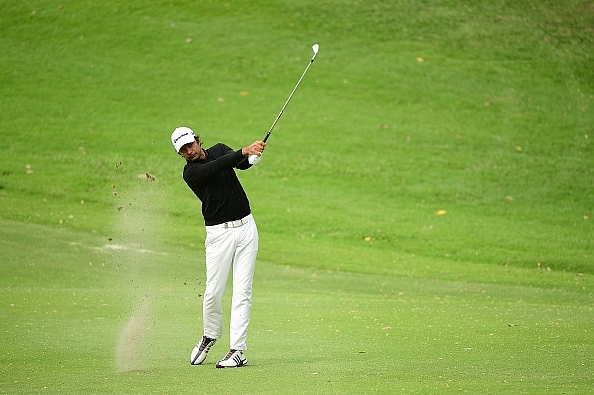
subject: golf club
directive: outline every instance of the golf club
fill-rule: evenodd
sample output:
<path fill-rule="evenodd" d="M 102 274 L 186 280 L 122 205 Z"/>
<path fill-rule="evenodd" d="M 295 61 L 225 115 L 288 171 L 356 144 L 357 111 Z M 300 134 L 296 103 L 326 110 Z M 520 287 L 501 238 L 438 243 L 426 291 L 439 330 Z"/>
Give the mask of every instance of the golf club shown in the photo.
<path fill-rule="evenodd" d="M 313 55 L 310 61 L 289 96 L 270 128 L 263 141 L 266 142 L 270 136 L 273 129 L 278 121 L 282 115 L 285 109 L 298 87 L 314 60 L 319 50 L 319 45 L 317 44 L 312 45 Z M 248 159 L 250 164 L 256 164 L 260 162 L 262 157 L 261 155 L 250 155 Z"/>

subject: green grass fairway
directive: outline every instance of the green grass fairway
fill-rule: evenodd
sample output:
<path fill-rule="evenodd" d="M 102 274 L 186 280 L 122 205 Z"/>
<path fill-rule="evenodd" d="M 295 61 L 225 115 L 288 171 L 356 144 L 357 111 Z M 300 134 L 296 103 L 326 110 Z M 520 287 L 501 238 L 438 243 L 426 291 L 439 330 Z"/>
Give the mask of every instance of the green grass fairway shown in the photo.
<path fill-rule="evenodd" d="M 0 394 L 205 394 L 214 393 L 341 394 L 591 394 L 594 381 L 594 0 L 506 1 L 319 0 L 127 2 L 87 0 L 67 3 L 48 0 L 0 2 Z M 246 368 L 218 371 L 213 364 L 227 352 L 228 333 L 214 347 L 204 366 L 190 366 L 189 353 L 202 334 L 201 309 L 204 275 L 204 232 L 199 203 L 180 177 L 184 161 L 173 152 L 168 136 L 175 127 L 186 124 L 199 133 L 207 146 L 222 141 L 237 149 L 263 137 L 312 56 L 311 45 L 318 42 L 321 50 L 272 134 L 262 163 L 240 175 L 261 233 Z"/>
<path fill-rule="evenodd" d="M 351 273 L 280 265 L 267 261 L 259 262 L 250 341 L 249 364 L 245 369 L 222 371 L 213 368 L 217 357 L 224 355 L 226 338 L 216 345 L 203 366 L 190 366 L 189 351 L 199 335 L 200 280 L 204 274 L 193 259 L 179 259 L 192 252 L 183 248 L 163 250 L 147 246 L 111 244 L 99 237 L 42 226 L 2 222 L 2 243 L 3 261 L 19 263 L 2 267 L 3 345 L 3 388 L 8 393 L 203 393 L 234 391 L 244 393 L 443 393 L 460 391 L 474 393 L 586 393 L 592 381 L 592 295 L 583 289 L 592 289 L 592 280 L 571 274 L 513 268 L 508 269 L 508 276 L 531 276 L 558 284 L 557 288 Z"/>

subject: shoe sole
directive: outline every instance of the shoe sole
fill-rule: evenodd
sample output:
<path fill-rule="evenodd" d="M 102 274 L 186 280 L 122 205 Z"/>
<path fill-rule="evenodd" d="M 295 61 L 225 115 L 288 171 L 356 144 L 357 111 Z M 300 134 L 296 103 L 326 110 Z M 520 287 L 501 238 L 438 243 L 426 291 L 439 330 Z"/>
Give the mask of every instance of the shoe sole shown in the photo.
<path fill-rule="evenodd" d="M 223 368 L 235 368 L 242 367 L 247 365 L 247 359 L 246 359 L 242 361 L 234 361 L 238 364 L 237 365 L 231 366 L 227 366 L 221 365 L 218 363 L 216 364 L 216 368 L 220 369 Z"/>
<path fill-rule="evenodd" d="M 236 368 L 243 367 L 247 365 L 247 363 L 242 363 L 244 364 L 233 366 L 228 366 L 216 365 L 217 370 L 218 369 L 229 368 Z"/>

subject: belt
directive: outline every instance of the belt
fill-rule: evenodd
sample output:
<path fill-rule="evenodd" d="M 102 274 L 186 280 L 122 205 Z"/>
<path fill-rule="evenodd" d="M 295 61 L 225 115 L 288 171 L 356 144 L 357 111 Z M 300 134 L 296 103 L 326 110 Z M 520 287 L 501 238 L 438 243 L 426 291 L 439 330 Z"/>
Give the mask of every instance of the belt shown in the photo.
<path fill-rule="evenodd" d="M 253 220 L 253 218 L 252 214 L 249 214 L 249 215 L 239 220 L 232 221 L 226 222 L 220 224 L 209 226 L 206 227 L 208 228 L 222 228 L 226 229 L 231 228 L 236 228 L 241 226 Z"/>

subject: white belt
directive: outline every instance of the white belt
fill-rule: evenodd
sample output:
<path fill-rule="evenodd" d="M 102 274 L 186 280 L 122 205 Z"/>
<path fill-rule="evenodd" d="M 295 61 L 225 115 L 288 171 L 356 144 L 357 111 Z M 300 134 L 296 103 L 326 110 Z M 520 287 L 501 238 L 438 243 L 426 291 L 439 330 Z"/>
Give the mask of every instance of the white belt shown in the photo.
<path fill-rule="evenodd" d="M 249 214 L 249 215 L 239 220 L 231 221 L 215 225 L 209 226 L 206 227 L 209 228 L 226 228 L 224 229 L 232 228 L 236 228 L 241 226 L 253 220 L 253 218 L 252 214 Z"/>

